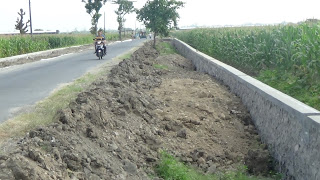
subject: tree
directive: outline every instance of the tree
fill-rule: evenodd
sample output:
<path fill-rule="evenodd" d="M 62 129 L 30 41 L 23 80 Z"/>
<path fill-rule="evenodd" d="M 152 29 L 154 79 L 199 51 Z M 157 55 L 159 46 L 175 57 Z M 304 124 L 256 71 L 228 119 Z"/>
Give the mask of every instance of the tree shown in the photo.
<path fill-rule="evenodd" d="M 25 12 L 23 12 L 23 9 L 20 9 L 20 12 L 18 12 L 19 17 L 20 15 L 20 20 L 18 16 L 16 23 L 17 23 L 15 26 L 16 30 L 19 30 L 20 32 L 20 34 L 24 34 L 29 31 L 27 30 L 28 26 L 28 23 L 30 23 L 30 21 L 29 19 L 25 25 L 23 22 L 23 17 L 25 14 Z"/>
<path fill-rule="evenodd" d="M 121 41 L 121 32 L 123 28 L 125 20 L 124 17 L 127 14 L 134 12 L 134 9 L 133 2 L 126 0 L 113 0 L 114 3 L 119 5 L 118 10 L 115 11 L 115 12 L 117 15 L 118 28 L 119 34 L 119 38 Z"/>
<path fill-rule="evenodd" d="M 85 3 L 86 12 L 90 15 L 92 19 L 91 18 L 91 23 L 92 27 L 90 28 L 90 32 L 95 35 L 97 34 L 97 25 L 100 17 L 102 16 L 99 12 L 102 7 L 107 1 L 108 0 L 83 0 L 81 1 Z"/>
<path fill-rule="evenodd" d="M 156 40 L 156 36 L 159 35 L 168 36 L 172 24 L 172 22 L 174 27 L 177 27 L 177 19 L 180 17 L 176 10 L 180 8 L 181 7 L 183 7 L 184 3 L 180 1 L 172 0 L 148 0 L 146 4 L 139 10 L 137 10 L 137 19 L 145 24 L 146 28 L 149 28 L 154 34 L 154 41 L 153 46 L 155 47 Z"/>

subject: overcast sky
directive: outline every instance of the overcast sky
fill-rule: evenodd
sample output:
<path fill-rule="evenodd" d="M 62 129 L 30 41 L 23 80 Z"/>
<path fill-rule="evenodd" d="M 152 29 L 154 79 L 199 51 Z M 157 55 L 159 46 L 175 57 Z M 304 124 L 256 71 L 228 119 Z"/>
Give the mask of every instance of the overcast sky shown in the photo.
<path fill-rule="evenodd" d="M 178 11 L 181 17 L 178 23 L 179 27 L 194 25 L 202 26 L 225 25 L 239 25 L 247 23 L 261 23 L 265 24 L 280 23 L 284 21 L 289 22 L 298 22 L 310 18 L 316 18 L 320 19 L 320 0 L 231 0 L 181 0 L 187 3 L 184 8 Z M 83 3 L 79 0 L 31 0 L 32 18 L 33 29 L 56 30 L 63 32 L 69 32 L 75 30 L 88 30 L 91 25 L 90 15 L 86 13 Z M 29 0 L 0 0 L 0 32 L 10 32 L 15 31 L 15 22 L 18 16 L 17 12 L 22 8 L 26 11 L 25 20 L 29 19 Z M 116 16 L 114 12 L 118 6 L 109 2 L 101 9 L 100 13 L 106 13 L 106 29 L 117 29 Z M 125 27 L 132 28 L 139 28 L 144 26 L 135 20 L 136 14 L 126 15 Z M 134 4 L 135 8 L 140 8 L 145 4 L 147 0 L 137 0 Z M 103 16 L 99 21 L 99 27 L 103 27 Z"/>

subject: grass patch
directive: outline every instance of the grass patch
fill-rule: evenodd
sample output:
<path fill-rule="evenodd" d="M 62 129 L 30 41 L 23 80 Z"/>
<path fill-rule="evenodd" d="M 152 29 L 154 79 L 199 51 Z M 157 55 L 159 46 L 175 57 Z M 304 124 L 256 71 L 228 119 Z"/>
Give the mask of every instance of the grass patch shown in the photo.
<path fill-rule="evenodd" d="M 257 79 L 265 83 L 274 88 L 279 90 L 284 93 L 295 98 L 316 109 L 320 110 L 320 84 L 315 83 L 311 86 L 304 78 L 306 78 L 304 76 L 300 76 L 300 77 L 290 72 L 285 72 L 274 70 L 267 70 L 259 72 L 261 73 L 257 77 Z"/>
<path fill-rule="evenodd" d="M 176 54 L 177 52 L 173 46 L 168 42 L 160 42 L 156 44 L 156 50 L 161 53 L 159 54 L 162 55 Z"/>
<path fill-rule="evenodd" d="M 154 67 L 158 69 L 168 70 L 168 66 L 166 65 L 157 64 L 153 64 L 153 68 Z"/>
<path fill-rule="evenodd" d="M 64 108 L 68 106 L 70 102 L 74 101 L 78 94 L 83 91 L 89 88 L 91 83 L 101 77 L 106 75 L 112 67 L 122 60 L 131 56 L 131 54 L 138 48 L 134 48 L 127 53 L 119 56 L 115 58 L 111 61 L 108 61 L 99 67 L 92 71 L 87 73 L 73 82 L 66 85 L 53 92 L 50 96 L 39 102 L 35 106 L 30 112 L 23 113 L 5 122 L 0 124 L 0 145 L 8 139 L 8 138 L 22 136 L 31 130 L 36 128 L 37 126 L 41 126 L 46 125 L 55 121 L 54 117 L 57 111 Z"/>
<path fill-rule="evenodd" d="M 269 180 L 269 178 L 261 177 L 257 177 L 251 176 L 247 174 L 247 168 L 244 166 L 240 166 L 237 171 L 228 172 L 213 174 L 205 174 L 192 168 L 187 166 L 181 162 L 180 162 L 175 158 L 171 155 L 164 151 L 162 151 L 160 161 L 156 168 L 156 172 L 158 176 L 166 180 Z M 273 176 L 272 179 L 279 179 L 279 177 Z"/>
<path fill-rule="evenodd" d="M 119 56 L 119 59 L 129 59 L 131 57 L 131 53 L 127 53 L 129 54 L 126 54 Z"/>

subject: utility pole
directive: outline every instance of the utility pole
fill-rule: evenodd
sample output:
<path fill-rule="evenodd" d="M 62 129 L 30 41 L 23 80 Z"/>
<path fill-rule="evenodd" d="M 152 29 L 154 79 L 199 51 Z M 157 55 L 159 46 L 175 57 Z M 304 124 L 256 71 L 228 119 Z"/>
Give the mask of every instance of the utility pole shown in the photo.
<path fill-rule="evenodd" d="M 104 34 L 106 37 L 105 32 L 105 11 L 104 14 Z"/>
<path fill-rule="evenodd" d="M 29 1 L 29 10 L 30 20 L 30 24 L 31 38 L 33 36 L 32 29 L 32 25 L 31 12 L 31 4 L 30 0 Z"/>
<path fill-rule="evenodd" d="M 134 40 L 136 37 L 136 18 L 135 20 L 135 24 L 134 35 Z"/>

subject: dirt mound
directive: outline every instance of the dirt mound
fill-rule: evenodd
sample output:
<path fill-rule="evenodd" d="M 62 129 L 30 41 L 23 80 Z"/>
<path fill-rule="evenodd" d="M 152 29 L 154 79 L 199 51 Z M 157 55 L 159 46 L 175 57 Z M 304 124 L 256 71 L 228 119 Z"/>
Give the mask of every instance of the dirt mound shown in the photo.
<path fill-rule="evenodd" d="M 158 52 L 149 43 L 135 52 L 130 59 L 123 60 L 119 65 L 112 69 L 109 75 L 92 84 L 91 89 L 78 95 L 77 99 L 66 108 L 56 114 L 56 122 L 46 127 L 40 127 L 33 131 L 19 141 L 17 147 L 11 152 L 0 156 L 0 179 L 128 179 L 150 179 L 149 175 L 154 173 L 153 169 L 158 159 L 160 149 L 166 150 L 188 164 L 199 168 L 208 173 L 237 168 L 241 164 L 247 163 L 252 172 L 259 173 L 269 172 L 268 151 L 259 144 L 259 138 L 248 113 L 241 103 L 239 98 L 228 92 L 226 88 L 209 76 L 195 71 L 190 61 L 178 55 L 159 56 Z"/>

